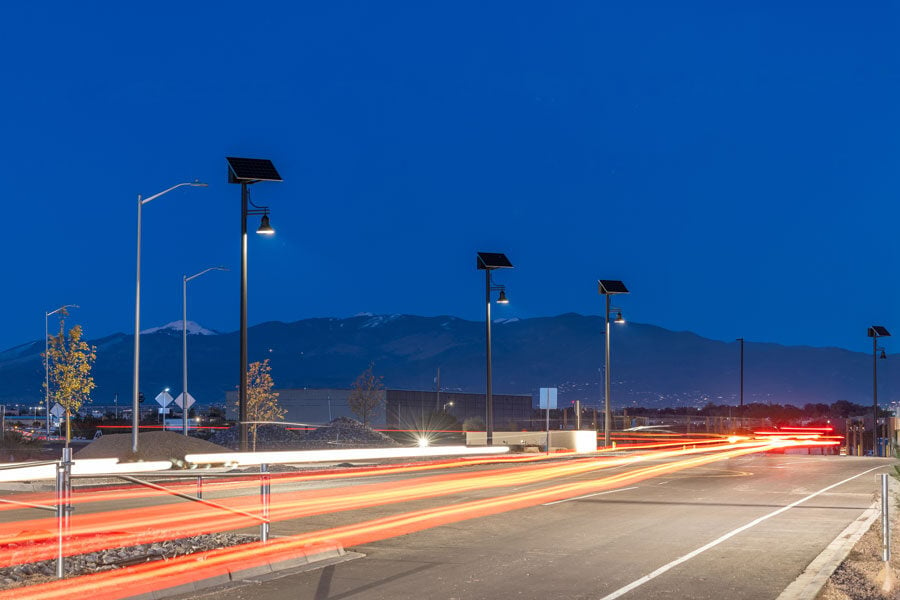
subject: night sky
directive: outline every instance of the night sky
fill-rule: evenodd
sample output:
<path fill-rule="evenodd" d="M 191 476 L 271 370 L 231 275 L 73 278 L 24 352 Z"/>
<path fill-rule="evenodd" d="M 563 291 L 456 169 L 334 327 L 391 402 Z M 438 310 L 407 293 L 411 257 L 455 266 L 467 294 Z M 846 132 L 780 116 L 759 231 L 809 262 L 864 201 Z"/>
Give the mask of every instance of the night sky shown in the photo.
<path fill-rule="evenodd" d="M 596 279 L 623 279 L 633 293 L 617 302 L 630 320 L 712 337 L 867 350 L 866 326 L 877 323 L 900 332 L 900 279 L 896 227 L 900 203 L 900 10 L 895 3 L 797 2 L 732 3 L 712 2 L 326 2 L 19 2 L 5 5 L 0 47 L 4 60 L 0 157 L 4 202 L 0 349 L 42 338 L 44 312 L 69 303 L 81 305 L 72 315 L 91 338 L 133 330 L 136 200 L 195 177 L 210 183 L 208 189 L 182 188 L 144 206 L 142 326 L 151 327 L 181 319 L 181 277 L 220 264 L 230 273 L 213 272 L 189 283 L 189 318 L 208 328 L 231 332 L 239 327 L 240 187 L 226 183 L 226 155 L 273 159 L 285 182 L 253 185 L 253 201 L 270 206 L 275 238 L 250 237 L 250 322 L 400 313 L 483 319 L 483 273 L 475 270 L 476 251 L 505 252 L 517 268 L 497 274 L 512 303 L 493 312 L 500 318 L 601 313 Z"/>

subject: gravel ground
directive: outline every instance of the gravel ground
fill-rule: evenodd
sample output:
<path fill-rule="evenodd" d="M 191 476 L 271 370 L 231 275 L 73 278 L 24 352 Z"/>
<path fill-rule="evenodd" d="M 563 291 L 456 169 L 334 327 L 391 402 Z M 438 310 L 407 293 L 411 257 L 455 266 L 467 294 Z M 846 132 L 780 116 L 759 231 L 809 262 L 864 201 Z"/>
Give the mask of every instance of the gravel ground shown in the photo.
<path fill-rule="evenodd" d="M 875 520 L 869 531 L 865 533 L 844 561 L 835 571 L 818 596 L 816 600 L 900 600 L 900 533 L 900 517 L 896 500 L 892 508 L 891 527 L 891 560 L 888 568 L 882 560 L 882 526 L 880 517 Z M 883 584 L 886 577 L 894 582 L 884 591 Z"/>
<path fill-rule="evenodd" d="M 120 568 L 131 565 L 158 560 L 168 559 L 181 555 L 205 551 L 257 541 L 257 536 L 226 533 L 215 533 L 122 548 L 117 548 L 69 557 L 65 558 L 65 576 L 70 577 Z M 56 579 L 56 560 L 44 561 L 0 569 L 0 590 L 36 584 Z M 21 551 L 25 552 L 37 544 L 30 542 L 21 545 Z M 7 548 L 16 548 L 17 544 L 8 544 Z"/>

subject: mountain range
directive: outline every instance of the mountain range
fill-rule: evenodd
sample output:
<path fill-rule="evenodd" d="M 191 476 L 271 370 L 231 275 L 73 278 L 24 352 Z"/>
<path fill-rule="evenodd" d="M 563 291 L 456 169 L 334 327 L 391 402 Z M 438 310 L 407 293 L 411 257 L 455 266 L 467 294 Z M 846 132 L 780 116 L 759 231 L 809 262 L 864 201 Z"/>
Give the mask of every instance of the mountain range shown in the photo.
<path fill-rule="evenodd" d="M 433 390 L 439 368 L 442 390 L 483 393 L 485 386 L 485 323 L 448 316 L 376 315 L 364 314 L 349 318 L 312 318 L 289 323 L 267 321 L 248 330 L 249 361 L 270 359 L 276 388 L 347 388 L 371 362 L 387 388 Z M 649 324 L 629 323 L 611 326 L 612 399 L 615 407 L 632 406 L 657 407 L 737 404 L 739 396 L 740 343 L 707 339 L 689 332 L 675 332 Z M 577 400 L 595 406 L 602 402 L 604 351 L 604 324 L 601 318 L 570 313 L 552 317 L 500 320 L 492 323 L 493 393 L 537 394 L 540 387 L 558 387 L 561 403 Z M 750 342 L 745 343 L 744 402 L 807 404 L 847 400 L 864 405 L 872 402 L 872 354 L 847 350 Z M 238 332 L 219 333 L 189 324 L 189 390 L 200 404 L 223 403 L 226 390 L 235 389 L 238 377 Z M 141 338 L 141 389 L 149 401 L 167 386 L 175 396 L 181 391 L 181 322 L 145 331 Z M 96 348 L 94 404 L 112 405 L 116 394 L 121 407 L 131 402 L 133 335 L 120 333 L 92 341 Z M 43 339 L 0 352 L 0 403 L 36 404 L 43 396 Z M 900 362 L 891 357 L 878 361 L 879 403 L 890 404 Z"/>

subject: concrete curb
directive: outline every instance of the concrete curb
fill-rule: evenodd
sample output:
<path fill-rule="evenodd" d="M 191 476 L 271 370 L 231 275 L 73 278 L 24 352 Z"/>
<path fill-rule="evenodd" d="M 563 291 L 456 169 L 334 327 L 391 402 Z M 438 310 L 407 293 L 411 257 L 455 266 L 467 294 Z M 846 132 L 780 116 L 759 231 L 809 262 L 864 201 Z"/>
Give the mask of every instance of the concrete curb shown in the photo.
<path fill-rule="evenodd" d="M 345 551 L 340 545 L 319 550 L 314 554 L 298 556 L 283 560 L 265 563 L 255 567 L 243 569 L 236 565 L 225 573 L 175 586 L 128 597 L 134 600 L 161 600 L 208 590 L 212 588 L 230 586 L 250 581 L 272 579 L 291 573 L 321 568 L 335 564 L 364 557 L 364 554 Z"/>
<path fill-rule="evenodd" d="M 881 502 L 879 498 L 840 534 L 811 562 L 800 576 L 793 582 L 778 596 L 777 600 L 814 600 L 833 573 L 841 564 L 849 554 L 859 540 L 870 528 L 875 520 L 880 517 L 881 509 Z"/>

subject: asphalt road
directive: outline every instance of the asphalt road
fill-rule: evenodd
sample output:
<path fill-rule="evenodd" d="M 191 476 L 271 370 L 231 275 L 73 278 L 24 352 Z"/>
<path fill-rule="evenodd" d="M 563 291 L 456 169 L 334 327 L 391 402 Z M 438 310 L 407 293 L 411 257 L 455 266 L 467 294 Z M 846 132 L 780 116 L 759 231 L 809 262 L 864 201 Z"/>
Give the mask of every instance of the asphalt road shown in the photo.
<path fill-rule="evenodd" d="M 251 581 L 178 598 L 235 600 L 442 599 L 535 599 L 688 598 L 775 599 L 839 533 L 873 503 L 877 476 L 894 460 L 852 457 L 764 454 L 735 458 L 654 478 L 587 497 L 463 521 L 349 549 L 367 555 L 356 560 L 258 582 Z M 288 535 L 396 513 L 396 505 L 312 517 L 273 524 L 273 535 Z M 470 500 L 498 494 L 495 489 L 407 503 L 403 510 Z M 595 473 L 570 476 L 570 480 L 597 477 Z"/>

